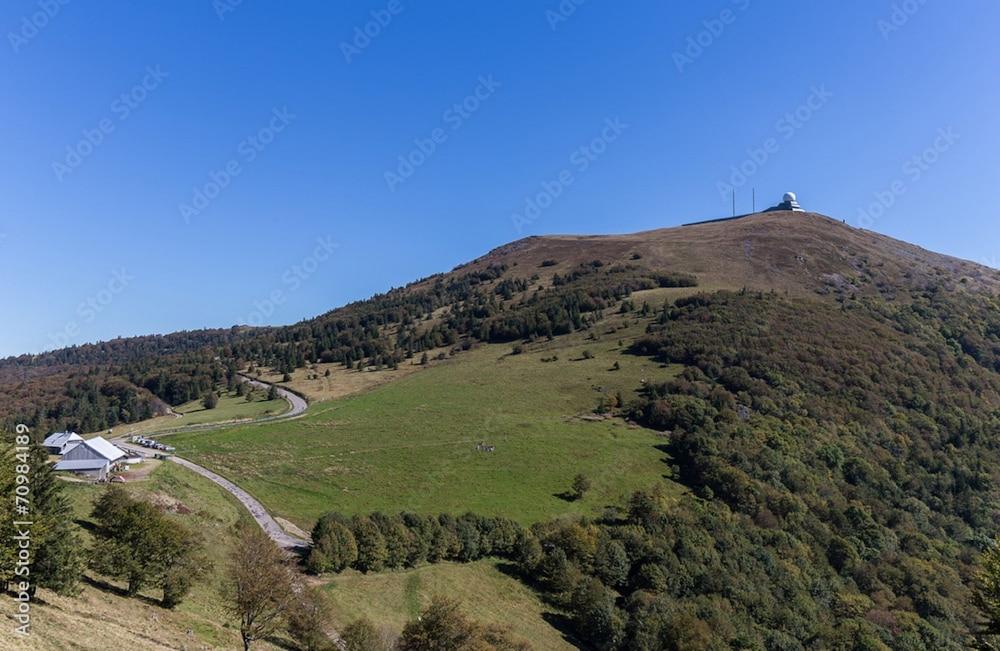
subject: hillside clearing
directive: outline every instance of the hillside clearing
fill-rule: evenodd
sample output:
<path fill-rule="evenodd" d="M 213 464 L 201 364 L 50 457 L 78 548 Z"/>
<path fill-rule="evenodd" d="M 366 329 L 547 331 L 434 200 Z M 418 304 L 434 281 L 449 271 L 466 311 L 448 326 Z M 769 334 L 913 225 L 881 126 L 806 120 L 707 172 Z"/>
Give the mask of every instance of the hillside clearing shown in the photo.
<path fill-rule="evenodd" d="M 645 328 L 636 318 L 613 316 L 591 330 L 526 346 L 522 354 L 512 355 L 511 345 L 486 345 L 373 390 L 336 401 L 314 404 L 306 417 L 289 422 L 246 426 L 211 432 L 182 434 L 171 438 L 179 453 L 239 483 L 275 513 L 306 529 L 325 511 L 363 512 L 413 510 L 426 513 L 471 511 L 510 517 L 525 524 L 570 513 L 600 514 L 606 506 L 619 503 L 630 492 L 660 480 L 670 470 L 656 446 L 663 440 L 653 432 L 630 427 L 618 420 L 589 420 L 598 402 L 619 392 L 627 402 L 644 378 L 666 378 L 679 369 L 666 369 L 649 360 L 623 354 L 623 345 Z M 569 501 L 563 496 L 577 472 L 591 477 L 593 490 L 580 502 Z M 494 453 L 476 451 L 478 442 L 497 446 Z"/>
<path fill-rule="evenodd" d="M 325 588 L 333 603 L 335 622 L 341 627 L 360 617 L 366 617 L 398 634 L 407 621 L 416 617 L 435 595 L 445 595 L 459 600 L 465 613 L 478 622 L 508 627 L 517 637 L 531 642 L 536 650 L 554 650 L 577 648 L 565 640 L 560 632 L 546 621 L 546 615 L 551 616 L 551 609 L 541 602 L 536 594 L 515 578 L 504 574 L 498 561 L 485 560 L 467 564 L 445 563 L 424 566 L 409 570 L 365 575 L 352 571 L 335 577 Z"/>
<path fill-rule="evenodd" d="M 247 402 L 244 396 L 237 396 L 235 392 L 221 391 L 217 406 L 213 409 L 204 409 L 201 399 L 193 400 L 173 408 L 174 412 L 180 416 L 167 415 L 133 423 L 117 425 L 109 431 L 95 433 L 110 438 L 128 435 L 149 435 L 162 431 L 186 426 L 233 421 L 250 420 L 265 417 L 281 415 L 289 410 L 289 403 L 283 399 L 266 400 L 266 391 L 257 388 L 253 402 Z"/>

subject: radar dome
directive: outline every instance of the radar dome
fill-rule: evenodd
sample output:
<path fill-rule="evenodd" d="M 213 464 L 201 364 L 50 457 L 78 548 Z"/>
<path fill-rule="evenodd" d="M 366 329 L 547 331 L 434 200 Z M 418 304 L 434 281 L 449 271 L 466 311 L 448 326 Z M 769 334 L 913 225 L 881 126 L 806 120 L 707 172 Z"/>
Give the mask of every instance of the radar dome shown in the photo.
<path fill-rule="evenodd" d="M 786 192 L 783 197 L 783 201 L 789 203 L 793 202 L 797 202 L 797 198 L 795 192 Z"/>

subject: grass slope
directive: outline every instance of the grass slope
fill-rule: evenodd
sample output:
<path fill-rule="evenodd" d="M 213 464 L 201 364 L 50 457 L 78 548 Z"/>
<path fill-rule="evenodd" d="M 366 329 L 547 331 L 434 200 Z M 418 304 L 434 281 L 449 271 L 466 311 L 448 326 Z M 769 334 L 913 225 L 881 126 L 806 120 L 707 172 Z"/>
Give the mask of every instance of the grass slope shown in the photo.
<path fill-rule="evenodd" d="M 162 431 L 185 426 L 232 421 L 257 419 L 262 417 L 279 415 L 289 410 L 289 403 L 283 399 L 266 400 L 266 391 L 257 388 L 253 402 L 247 402 L 245 398 L 223 391 L 220 396 L 217 407 L 211 410 L 205 409 L 201 399 L 191 401 L 174 408 L 174 412 L 183 415 L 179 418 L 171 415 L 158 417 L 138 422 L 119 425 L 113 428 L 110 433 L 106 432 L 94 433 L 109 437 L 139 434 L 150 435 Z"/>
<path fill-rule="evenodd" d="M 180 454 L 204 464 L 238 482 L 278 514 L 308 528 L 321 513 L 334 509 L 348 513 L 411 510 L 428 513 L 472 511 L 510 517 L 526 524 L 570 513 L 597 514 L 636 488 L 647 487 L 669 470 L 656 446 L 662 439 L 648 430 L 631 428 L 619 421 L 585 421 L 601 397 L 620 390 L 627 400 L 644 377 L 667 377 L 676 370 L 660 368 L 655 362 L 622 354 L 619 337 L 626 343 L 645 327 L 634 320 L 624 330 L 617 314 L 596 326 L 600 341 L 588 341 L 583 332 L 527 347 L 522 355 L 510 355 L 511 346 L 487 345 L 368 392 L 332 402 L 314 404 L 305 418 L 292 421 L 171 437 Z M 561 498 L 578 472 L 591 477 L 593 490 L 579 503 Z M 497 446 L 494 453 L 476 452 L 479 440 Z M 557 355 L 558 361 L 540 361 Z M 594 358 L 583 359 L 587 349 Z"/>
<path fill-rule="evenodd" d="M 211 649 L 235 649 L 241 646 L 237 629 L 229 623 L 219 597 L 226 558 L 232 542 L 232 526 L 246 514 L 240 505 L 214 484 L 172 463 L 159 463 L 146 481 L 125 484 L 130 493 L 156 504 L 204 537 L 212 571 L 175 610 L 165 610 L 156 603 L 160 596 L 155 590 L 143 591 L 138 598 L 128 599 L 119 593 L 124 586 L 90 573 L 76 597 L 63 597 L 41 589 L 33 607 L 33 632 L 28 638 L 8 642 L 8 636 L 0 637 L 0 649 Z M 547 609 L 533 592 L 499 569 L 496 561 L 483 561 L 467 565 L 453 564 L 426 566 L 408 571 L 368 575 L 352 572 L 334 578 L 325 586 L 333 606 L 333 626 L 340 627 L 365 615 L 394 635 L 436 595 L 450 595 L 460 599 L 466 612 L 480 622 L 508 625 L 516 636 L 531 641 L 539 649 L 571 648 L 543 617 Z M 89 523 L 93 502 L 105 488 L 89 483 L 67 481 L 66 488 L 85 544 L 90 545 Z M 286 648 L 270 642 L 257 642 L 253 648 L 264 650 Z M 13 612 L 13 601 L 2 596 L 5 612 Z"/>
<path fill-rule="evenodd" d="M 554 651 L 577 648 L 565 640 L 560 632 L 545 620 L 546 608 L 535 593 L 518 580 L 503 573 L 496 562 L 484 560 L 468 564 L 445 563 L 425 566 L 405 571 L 365 575 L 352 571 L 334 578 L 326 588 L 334 607 L 334 616 L 338 622 L 349 622 L 361 617 L 366 617 L 396 633 L 400 632 L 407 621 L 416 617 L 435 595 L 447 595 L 460 601 L 464 612 L 478 622 L 509 627 L 514 635 L 531 642 L 534 648 Z"/>
<path fill-rule="evenodd" d="M 176 413 L 182 414 L 182 418 L 174 420 L 174 426 L 180 426 L 248 419 L 279 415 L 289 410 L 289 403 L 280 397 L 274 400 L 261 399 L 263 391 L 257 388 L 253 402 L 247 402 L 245 397 L 238 396 L 233 393 L 223 393 L 219 398 L 218 404 L 213 410 L 205 409 L 201 400 L 193 401 L 175 408 Z"/>
<path fill-rule="evenodd" d="M 48 649 L 157 649 L 236 648 L 240 646 L 238 631 L 225 624 L 228 618 L 222 607 L 218 594 L 226 555 L 231 543 L 231 528 L 244 513 L 240 506 L 216 485 L 172 463 L 158 465 L 148 481 L 125 484 L 128 490 L 166 508 L 176 518 L 203 536 L 213 569 L 208 579 L 197 586 L 184 602 L 174 610 L 163 609 L 156 602 L 160 596 L 156 591 L 144 591 L 138 598 L 128 599 L 119 593 L 121 586 L 89 572 L 79 597 L 62 597 L 45 590 L 40 591 L 33 612 L 33 634 L 13 647 L 0 642 L 0 648 Z M 67 483 L 66 489 L 72 501 L 76 520 L 87 527 L 94 499 L 100 495 L 103 487 L 85 483 Z M 80 533 L 89 546 L 90 536 L 84 527 Z M 262 642 L 260 649 L 278 648 Z"/>

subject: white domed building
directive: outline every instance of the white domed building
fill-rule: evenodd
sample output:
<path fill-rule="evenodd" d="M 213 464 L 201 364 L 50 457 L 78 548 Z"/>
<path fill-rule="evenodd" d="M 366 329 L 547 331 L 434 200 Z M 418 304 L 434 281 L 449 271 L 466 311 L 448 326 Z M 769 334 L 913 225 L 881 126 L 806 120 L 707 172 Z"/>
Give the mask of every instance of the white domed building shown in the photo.
<path fill-rule="evenodd" d="M 765 212 L 783 211 L 802 212 L 806 212 L 801 207 L 797 200 L 797 195 L 793 192 L 786 192 L 781 203 L 773 207 L 766 209 Z"/>

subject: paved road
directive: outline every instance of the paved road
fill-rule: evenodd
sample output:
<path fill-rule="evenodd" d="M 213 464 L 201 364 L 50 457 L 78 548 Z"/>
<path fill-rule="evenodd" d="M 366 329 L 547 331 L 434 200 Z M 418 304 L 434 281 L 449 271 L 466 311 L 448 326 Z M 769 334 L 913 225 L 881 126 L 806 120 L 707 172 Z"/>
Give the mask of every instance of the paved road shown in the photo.
<path fill-rule="evenodd" d="M 232 482 L 213 472 L 188 460 L 175 456 L 170 456 L 170 460 L 203 476 L 214 482 L 236 497 L 248 510 L 253 517 L 269 536 L 281 547 L 288 549 L 308 548 L 311 542 L 289 534 L 282 529 L 261 503 L 248 493 Z"/>
<path fill-rule="evenodd" d="M 279 546 L 288 549 L 308 548 L 312 542 L 285 532 L 257 499 L 231 481 L 212 471 L 188 460 L 171 454 L 166 458 L 214 482 L 239 500 L 263 529 Z M 129 443 L 122 439 L 116 439 L 112 441 L 119 447 L 129 452 L 137 454 L 146 458 L 152 458 L 156 453 L 149 449 Z"/>
<path fill-rule="evenodd" d="M 278 394 L 290 403 L 291 407 L 290 411 L 270 419 L 272 420 L 293 418 L 299 416 L 307 410 L 308 406 L 307 402 L 302 398 L 294 393 L 280 387 L 276 386 Z M 271 385 L 254 379 L 241 373 L 239 376 L 252 385 L 259 388 L 269 389 Z"/>
<path fill-rule="evenodd" d="M 302 415 L 308 409 L 308 403 L 301 397 L 283 388 L 276 386 L 277 393 L 291 406 L 289 410 L 281 414 L 253 419 L 224 421 L 216 423 L 206 423 L 174 427 L 146 432 L 145 435 L 154 438 L 184 433 L 202 432 L 229 427 L 291 419 Z M 269 389 L 271 385 L 240 374 L 241 380 L 258 388 Z M 128 432 L 123 436 L 131 436 Z"/>
<path fill-rule="evenodd" d="M 268 535 L 280 546 L 287 549 L 308 548 L 312 542 L 285 532 L 257 499 L 231 481 L 206 468 L 181 457 L 169 456 L 169 460 L 207 478 L 220 486 L 239 500 Z M 291 406 L 290 410 L 278 416 L 267 417 L 240 424 L 246 424 L 288 419 L 298 417 L 308 409 L 308 403 L 299 396 L 280 387 L 276 387 L 278 392 Z M 147 435 L 153 437 L 184 431 L 204 431 L 232 426 L 232 423 L 211 423 L 186 429 L 180 428 L 163 432 L 152 432 Z M 155 451 L 128 443 L 127 434 L 112 441 L 120 447 L 145 457 L 153 456 Z M 269 389 L 271 385 L 240 374 L 243 380 L 259 388 Z"/>

